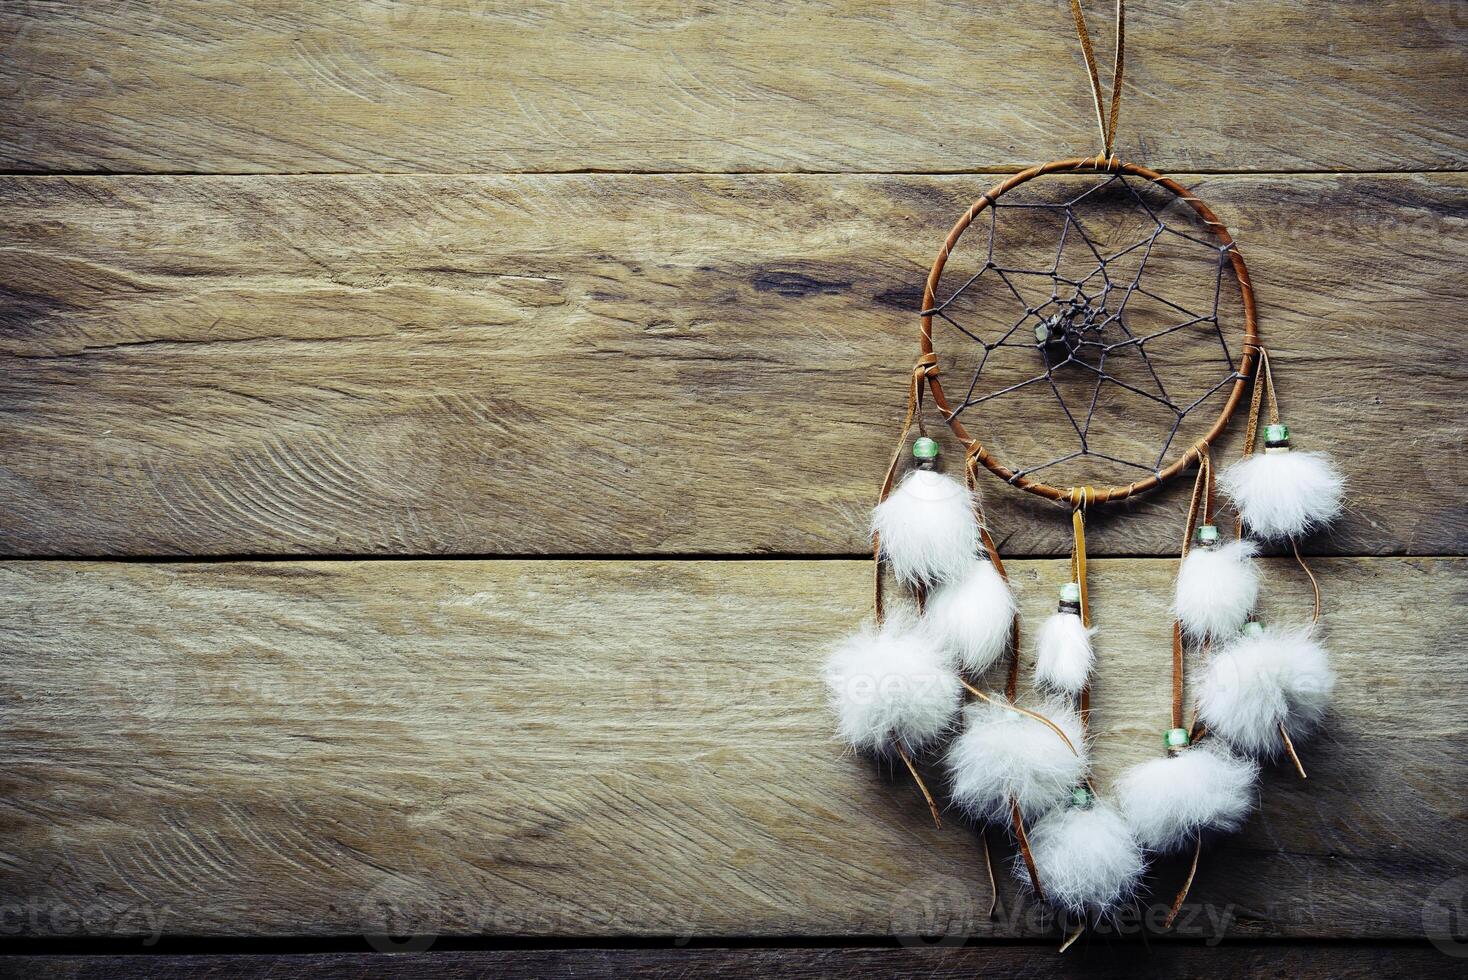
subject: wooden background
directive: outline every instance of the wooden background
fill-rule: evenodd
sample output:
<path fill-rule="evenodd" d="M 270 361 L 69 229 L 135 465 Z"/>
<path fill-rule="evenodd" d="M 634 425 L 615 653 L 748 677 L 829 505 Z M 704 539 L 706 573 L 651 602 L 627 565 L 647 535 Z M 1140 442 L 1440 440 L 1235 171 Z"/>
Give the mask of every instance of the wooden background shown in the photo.
<path fill-rule="evenodd" d="M 936 832 L 908 782 L 840 753 L 814 679 L 827 646 L 867 611 L 864 516 L 895 436 L 923 275 L 953 216 L 1004 171 L 1097 149 L 1079 54 L 1061 0 L 887 0 L 672 2 L 15 0 L 0 7 L 0 550 L 0 974 L 529 975 L 1115 975 L 1447 975 L 1467 953 L 1465 483 L 1461 333 L 1468 324 L 1468 5 L 1458 0 L 1133 2 L 1119 150 L 1193 185 L 1234 229 L 1249 260 L 1294 427 L 1337 452 L 1353 488 L 1347 519 L 1306 545 L 1323 577 L 1341 692 L 1325 734 L 1305 752 L 1311 779 L 1269 771 L 1260 814 L 1206 854 L 1183 926 L 1165 936 L 1143 910 L 1056 958 L 1057 929 L 1005 881 L 991 922 L 976 831 L 952 819 Z M 1166 715 L 1166 596 L 1186 488 L 1172 487 L 1093 521 L 1094 591 L 1104 655 L 1096 711 L 1101 777 L 1151 752 Z M 994 485 L 987 496 L 1031 621 L 1044 613 L 1069 544 L 1062 512 Z M 1297 616 L 1306 597 L 1300 573 L 1272 559 L 1270 609 Z M 373 962 L 370 949 L 431 944 L 432 952 Z M 1088 3 L 1109 60 L 1108 4 Z M 1169 895 L 1183 869 L 1165 863 L 1153 879 Z"/>

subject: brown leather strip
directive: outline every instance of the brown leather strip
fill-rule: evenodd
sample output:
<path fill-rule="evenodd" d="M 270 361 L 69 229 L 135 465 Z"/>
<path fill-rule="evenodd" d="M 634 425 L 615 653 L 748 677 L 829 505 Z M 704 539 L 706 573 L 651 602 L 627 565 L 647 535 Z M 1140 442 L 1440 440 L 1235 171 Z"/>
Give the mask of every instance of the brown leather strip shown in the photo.
<path fill-rule="evenodd" d="M 1098 126 L 1102 141 L 1103 151 L 1096 160 L 1102 162 L 1111 157 L 1118 117 L 1124 64 L 1124 0 L 1116 0 L 1116 46 L 1112 77 L 1112 88 L 1108 116 L 1097 65 L 1094 47 L 1079 0 L 1070 0 L 1070 6 L 1091 85 Z"/>
<path fill-rule="evenodd" d="M 1065 938 L 1057 950 L 1058 953 L 1064 953 L 1083 935 L 1087 927 L 1086 922 L 1083 921 Z"/>
<path fill-rule="evenodd" d="M 1169 912 L 1164 922 L 1164 929 L 1171 928 L 1190 890 L 1197 872 L 1201 854 L 1202 839 L 1200 834 L 1196 840 L 1191 866 L 1187 877 L 1170 908 Z"/>
<path fill-rule="evenodd" d="M 1202 451 L 1202 461 L 1205 465 L 1207 476 L 1203 496 L 1203 505 L 1200 523 L 1207 525 L 1216 523 L 1216 487 L 1215 472 L 1209 451 L 1206 446 Z"/>
<path fill-rule="evenodd" d="M 1247 458 L 1255 452 L 1259 425 L 1263 387 L 1264 366 L 1268 358 L 1267 350 L 1261 346 L 1256 345 L 1259 365 L 1256 369 L 1252 384 L 1249 410 L 1247 415 L 1243 449 L 1241 454 L 1243 458 Z M 1235 535 L 1237 540 L 1243 540 L 1245 525 L 1241 514 L 1235 504 L 1233 508 L 1235 519 Z"/>
<path fill-rule="evenodd" d="M 1321 611 L 1322 597 L 1319 583 L 1313 572 L 1301 554 L 1296 539 L 1291 538 L 1291 543 L 1294 556 L 1298 564 L 1307 575 L 1311 583 L 1313 592 L 1313 607 L 1312 624 L 1319 622 Z"/>
<path fill-rule="evenodd" d="M 936 828 L 941 830 L 942 826 L 939 811 L 935 800 L 907 752 L 899 745 L 895 747 L 899 756 L 905 764 L 913 779 L 919 788 L 928 806 Z"/>
<path fill-rule="evenodd" d="M 1181 550 L 1180 561 L 1186 558 L 1191 546 L 1191 542 L 1201 511 L 1206 511 L 1213 484 L 1211 462 L 1208 449 L 1205 445 L 1198 450 L 1198 471 L 1190 501 Z M 1171 728 L 1183 728 L 1184 681 L 1184 664 L 1185 646 L 1180 621 L 1173 622 Z"/>
<path fill-rule="evenodd" d="M 1283 722 L 1281 721 L 1278 726 L 1285 747 L 1296 768 L 1301 779 L 1308 779 L 1307 774 L 1297 753 L 1293 743 Z"/>
<path fill-rule="evenodd" d="M 1084 626 L 1088 628 L 1092 625 L 1089 603 L 1084 512 L 1092 494 L 1092 487 L 1072 488 L 1073 526 L 1074 540 L 1071 561 L 1072 580 L 1077 583 L 1080 593 L 1080 614 Z M 1091 686 L 1088 679 L 1078 696 L 1078 709 L 1083 732 L 1088 729 L 1091 706 Z"/>
<path fill-rule="evenodd" d="M 1172 728 L 1182 727 L 1183 719 L 1184 657 L 1184 645 L 1181 624 L 1175 621 L 1173 626 L 1171 723 Z"/>
<path fill-rule="evenodd" d="M 1264 387 L 1262 383 L 1264 370 L 1263 365 L 1267 363 L 1267 351 L 1261 346 L 1257 346 L 1259 365 L 1253 379 L 1242 454 L 1246 458 L 1255 452 L 1263 391 Z"/>
<path fill-rule="evenodd" d="M 993 921 L 997 907 L 997 889 L 988 838 L 988 829 L 986 825 L 980 829 L 980 838 L 991 895 L 991 901 L 987 913 L 988 920 Z"/>
<path fill-rule="evenodd" d="M 1019 848 L 1033 889 L 1037 898 L 1043 901 L 1045 896 L 1029 844 L 1023 820 L 1022 812 L 1016 798 L 1010 798 L 1012 820 Z"/>
<path fill-rule="evenodd" d="M 1065 733 L 1052 721 L 1043 715 L 1007 701 L 1002 701 L 987 694 L 970 684 L 965 680 L 960 679 L 961 684 L 967 689 L 970 694 L 983 701 L 1026 716 L 1043 724 L 1056 734 L 1075 755 L 1079 755 L 1078 749 Z"/>
<path fill-rule="evenodd" d="M 1117 0 L 1115 16 L 1115 49 L 1112 81 L 1110 110 L 1105 149 L 1105 155 L 1111 156 L 1115 141 L 1118 122 L 1124 70 L 1125 38 L 1125 15 L 1124 0 Z"/>
<path fill-rule="evenodd" d="M 921 355 L 915 364 L 910 381 L 906 413 L 895 449 L 880 488 L 877 503 L 883 502 L 891 492 L 908 435 L 916 419 L 921 432 L 923 428 L 921 407 L 925 382 L 938 374 L 936 354 L 930 351 Z M 873 533 L 873 588 L 875 621 L 879 624 L 884 620 L 884 607 L 881 570 L 880 541 L 877 535 Z"/>
<path fill-rule="evenodd" d="M 1266 350 L 1262 352 L 1261 360 L 1266 391 L 1270 412 L 1269 417 L 1271 424 L 1278 424 L 1280 420 L 1280 413 L 1274 381 L 1272 375 L 1272 367 Z"/>
<path fill-rule="evenodd" d="M 1080 592 L 1080 610 L 1083 624 L 1089 628 L 1092 624 L 1090 612 L 1086 556 L 1084 509 L 1086 496 L 1090 488 L 1080 488 L 1081 503 L 1073 509 L 1073 527 L 1074 543 L 1072 555 L 1072 570 L 1073 580 L 1078 584 Z"/>

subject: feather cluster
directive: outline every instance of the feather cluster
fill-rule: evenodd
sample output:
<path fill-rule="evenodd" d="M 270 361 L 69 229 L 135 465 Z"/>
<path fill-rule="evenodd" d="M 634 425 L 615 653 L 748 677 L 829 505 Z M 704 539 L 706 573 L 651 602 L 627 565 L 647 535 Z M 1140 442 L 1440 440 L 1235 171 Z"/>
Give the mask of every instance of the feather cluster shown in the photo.
<path fill-rule="evenodd" d="M 1281 725 L 1295 742 L 1309 734 L 1324 717 L 1335 680 L 1326 650 L 1316 641 L 1312 627 L 1285 629 L 1269 627 L 1256 635 L 1241 635 L 1214 654 L 1201 682 L 1198 700 L 1199 717 L 1209 730 L 1243 752 L 1269 758 L 1284 748 Z"/>
<path fill-rule="evenodd" d="M 924 618 L 936 638 L 955 657 L 963 668 L 973 674 L 981 673 L 993 664 L 1008 647 L 1016 612 L 1014 600 L 1008 584 L 989 561 L 975 556 L 969 558 L 965 571 L 958 577 L 934 590 L 927 603 Z"/>
<path fill-rule="evenodd" d="M 951 776 L 953 804 L 972 818 L 1008 823 L 1012 820 L 1011 799 L 1017 802 L 1026 821 L 1066 799 L 1086 770 L 1084 734 L 1078 715 L 1067 703 L 1053 699 L 1030 709 L 1050 720 L 1065 736 L 1064 740 L 1043 722 L 997 703 L 980 702 L 969 705 L 964 711 L 964 731 L 950 746 L 945 760 Z"/>
<path fill-rule="evenodd" d="M 839 737 L 859 751 L 883 753 L 898 747 L 915 752 L 950 730 L 961 700 L 961 682 L 949 659 L 926 631 L 905 616 L 893 615 L 881 626 L 868 626 L 844 642 L 829 658 L 824 672 L 832 707 L 837 716 Z"/>
<path fill-rule="evenodd" d="M 874 508 L 872 530 L 877 535 L 881 553 L 898 579 L 904 583 L 930 585 L 956 578 L 967 568 L 975 553 L 979 528 L 973 494 L 959 481 L 934 470 L 912 470 L 892 493 Z"/>
<path fill-rule="evenodd" d="M 1121 814 L 1138 843 L 1151 851 L 1170 852 L 1186 846 L 1196 833 L 1208 830 L 1237 830 L 1252 809 L 1258 768 L 1254 762 L 1236 756 L 1219 743 L 1195 746 L 1172 756 L 1154 759 L 1130 768 L 1117 783 L 1116 792 Z"/>
<path fill-rule="evenodd" d="M 1231 465 L 1220 475 L 1219 486 L 1234 503 L 1248 528 L 1257 536 L 1267 540 L 1296 537 L 1329 524 L 1342 510 L 1344 479 L 1327 454 L 1318 452 L 1266 452 L 1246 456 Z"/>
<path fill-rule="evenodd" d="M 1116 809 L 1098 801 L 1089 807 L 1062 807 L 1052 810 L 1028 829 L 1028 844 L 1045 897 L 1055 905 L 1077 915 L 1103 915 L 1130 897 L 1137 887 L 1145 866 L 1142 851 Z M 1031 881 L 1022 857 L 1015 858 L 1014 875 L 1023 883 Z"/>
<path fill-rule="evenodd" d="M 1069 612 L 1057 612 L 1046 619 L 1037 632 L 1035 678 L 1036 683 L 1066 694 L 1076 695 L 1085 687 L 1092 669 L 1093 653 L 1091 638 L 1096 629 L 1085 627 L 1080 616 Z"/>
<path fill-rule="evenodd" d="M 1257 553 L 1257 546 L 1252 541 L 1238 540 L 1225 543 L 1214 548 L 1194 547 L 1182 561 L 1177 579 L 1174 611 L 1185 632 L 1194 639 L 1218 640 L 1230 637 L 1242 627 L 1257 600 L 1259 589 L 1258 573 L 1251 558 Z"/>

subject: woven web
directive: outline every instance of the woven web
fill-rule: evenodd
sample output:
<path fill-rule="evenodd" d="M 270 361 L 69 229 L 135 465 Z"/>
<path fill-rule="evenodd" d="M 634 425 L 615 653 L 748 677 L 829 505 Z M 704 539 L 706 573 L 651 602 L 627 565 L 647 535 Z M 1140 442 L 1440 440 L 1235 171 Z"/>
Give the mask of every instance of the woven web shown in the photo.
<path fill-rule="evenodd" d="M 997 423 L 1026 430 L 1015 446 L 1029 452 L 1029 462 L 1003 458 L 1018 478 L 1087 458 L 1127 470 L 1158 474 L 1174 451 L 1184 450 L 1190 421 L 1212 421 L 1203 406 L 1222 399 L 1239 374 L 1219 317 L 1237 312 L 1228 249 L 1212 239 L 1194 211 L 1174 198 L 1147 200 L 1163 192 L 1147 181 L 1115 174 L 1099 179 L 1076 196 L 1059 203 L 1019 200 L 1014 191 L 989 206 L 963 235 L 966 242 L 987 225 L 974 271 L 928 312 L 979 346 L 966 388 L 948 389 L 953 418 L 969 414 L 966 424 L 988 446 Z M 1025 400 L 1007 415 L 996 402 Z M 1011 249 L 1004 233 L 1010 225 L 1021 246 Z M 1125 437 L 1105 437 L 1106 429 L 1126 429 Z"/>

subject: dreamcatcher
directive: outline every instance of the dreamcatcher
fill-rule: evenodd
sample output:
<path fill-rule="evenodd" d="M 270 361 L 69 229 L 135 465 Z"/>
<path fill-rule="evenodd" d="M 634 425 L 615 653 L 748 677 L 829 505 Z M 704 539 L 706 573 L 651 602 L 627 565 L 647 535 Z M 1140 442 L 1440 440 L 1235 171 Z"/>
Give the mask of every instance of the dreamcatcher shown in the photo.
<path fill-rule="evenodd" d="M 1286 753 L 1304 775 L 1294 747 L 1321 721 L 1334 678 L 1315 628 L 1321 610 L 1318 583 L 1310 622 L 1294 627 L 1262 624 L 1253 613 L 1260 590 L 1257 542 L 1294 540 L 1330 522 L 1341 511 L 1342 480 L 1324 454 L 1295 451 L 1280 415 L 1268 353 L 1258 335 L 1249 272 L 1227 229 L 1206 204 L 1175 181 L 1113 155 L 1124 55 L 1124 6 L 1116 4 L 1116 57 L 1108 105 L 1080 3 L 1070 2 L 1091 82 L 1104 152 L 1095 157 L 1046 163 L 1014 175 L 980 197 L 954 225 L 930 270 L 921 311 L 921 352 L 910 378 L 906 419 L 874 511 L 875 621 L 834 651 L 825 672 L 842 739 L 855 749 L 904 763 L 940 825 L 939 806 L 920 775 L 919 759 L 942 757 L 953 807 L 980 822 L 1003 826 L 1017 842 L 1016 874 L 1037 897 L 1082 923 L 1110 914 L 1136 894 L 1151 856 L 1192 849 L 1192 869 L 1171 908 L 1170 925 L 1192 882 L 1205 834 L 1237 829 L 1253 807 L 1260 762 Z M 1170 662 L 1172 696 L 1161 756 L 1132 768 L 1108 788 L 1091 780 L 1087 731 L 1096 648 L 1087 588 L 1085 530 L 1087 509 L 1141 494 L 1190 469 L 1195 471 L 1175 587 Z M 984 514 L 978 486 L 980 470 L 1068 509 L 1074 537 L 1071 580 L 1060 590 L 1057 611 L 1036 630 L 1032 691 L 1020 692 L 1020 626 L 1011 589 Z M 1242 403 L 1248 412 L 1241 458 L 1217 475 L 1210 448 Z M 963 447 L 962 480 L 941 471 L 939 444 L 925 428 L 930 405 Z M 912 593 L 913 602 L 888 611 L 883 595 L 883 567 Z M 937 336 L 965 382 L 950 395 L 941 385 Z M 1002 689 L 986 692 L 986 676 L 1005 661 Z M 1185 698 L 1185 675 L 1191 672 L 1196 690 L 1191 712 Z M 1101 471 L 1132 479 L 1108 485 L 1090 475 Z M 1070 445 L 1045 445 L 1058 428 Z M 1216 489 L 1231 503 L 1227 520 Z"/>

